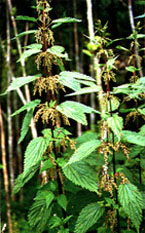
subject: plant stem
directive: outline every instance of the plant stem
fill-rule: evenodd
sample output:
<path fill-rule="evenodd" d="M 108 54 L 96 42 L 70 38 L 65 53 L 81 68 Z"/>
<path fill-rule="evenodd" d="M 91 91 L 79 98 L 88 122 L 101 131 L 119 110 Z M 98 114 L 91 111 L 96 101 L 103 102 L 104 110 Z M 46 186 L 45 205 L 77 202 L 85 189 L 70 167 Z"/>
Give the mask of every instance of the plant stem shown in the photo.
<path fill-rule="evenodd" d="M 78 32 L 77 23 L 74 23 L 74 34 L 75 50 L 75 59 L 76 71 L 80 72 L 80 68 L 79 57 L 79 47 Z M 82 132 L 82 127 L 81 123 L 78 123 L 77 121 L 77 135 L 80 136 L 81 136 Z M 77 11 L 76 0 L 73 0 L 74 14 L 74 18 L 77 18 Z M 81 96 L 77 96 L 76 99 L 77 97 L 77 102 L 81 102 Z"/>
<path fill-rule="evenodd" d="M 128 0 L 128 6 L 129 16 L 131 28 L 133 33 L 134 33 L 135 29 L 134 17 L 133 15 L 132 4 L 132 0 Z M 135 41 L 135 50 L 136 58 L 137 66 L 139 70 L 139 73 L 140 77 L 143 77 L 143 73 L 140 62 L 139 58 L 139 54 L 138 50 L 139 50 L 138 44 L 138 40 L 136 38 Z"/>
<path fill-rule="evenodd" d="M 7 213 L 8 223 L 9 233 L 13 233 L 12 227 L 11 214 L 11 209 L 9 195 L 9 182 L 7 166 L 6 153 L 6 144 L 5 139 L 4 126 L 2 117 L 2 113 L 1 104 L 0 106 L 0 123 L 1 139 L 1 145 L 2 157 L 3 171 L 4 181 L 5 193 L 6 203 Z"/>
<path fill-rule="evenodd" d="M 11 193 L 11 197 L 14 201 L 13 188 L 14 190 L 14 175 L 13 158 L 13 132 L 12 123 L 12 119 L 10 115 L 12 114 L 11 107 L 11 94 L 12 93 L 8 92 L 7 99 L 7 105 L 8 123 L 8 151 L 9 163 L 10 179 Z M 7 43 L 7 54 L 6 58 L 7 64 L 7 75 L 8 85 L 11 81 L 11 75 L 10 71 L 11 61 L 11 48 L 10 31 L 10 24 L 9 20 L 8 7 L 6 9 L 6 25 Z"/>

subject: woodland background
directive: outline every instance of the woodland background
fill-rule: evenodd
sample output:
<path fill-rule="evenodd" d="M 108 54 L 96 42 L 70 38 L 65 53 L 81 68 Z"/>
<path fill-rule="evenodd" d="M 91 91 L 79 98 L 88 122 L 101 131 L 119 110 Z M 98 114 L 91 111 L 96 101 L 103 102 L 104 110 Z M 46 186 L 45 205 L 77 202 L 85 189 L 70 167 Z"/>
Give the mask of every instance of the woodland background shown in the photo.
<path fill-rule="evenodd" d="M 37 175 L 33 177 L 33 179 L 26 184 L 19 194 L 13 197 L 12 193 L 14 186 L 14 181 L 18 175 L 23 171 L 23 160 L 24 152 L 28 142 L 32 137 L 30 131 L 29 133 L 24 141 L 19 146 L 17 143 L 19 139 L 21 126 L 23 118 L 23 114 L 12 119 L 9 115 L 21 107 L 21 102 L 16 92 L 12 92 L 8 95 L 0 96 L 0 103 L 2 111 L 3 123 L 5 135 L 5 147 L 7 167 L 7 172 L 9 183 L 9 195 L 11 206 L 11 215 L 13 223 L 14 233 L 25 233 L 30 232 L 27 220 L 27 213 L 33 201 L 39 182 L 40 177 Z M 49 15 L 53 19 L 61 18 L 66 16 L 81 19 L 81 22 L 77 23 L 64 24 L 59 27 L 53 29 L 55 41 L 55 44 L 63 46 L 69 55 L 70 61 L 65 63 L 66 70 L 77 71 L 90 75 L 92 66 L 90 57 L 84 54 L 83 50 L 86 49 L 89 34 L 88 30 L 87 11 L 86 0 L 52 0 L 51 4 L 52 10 Z M 9 83 L 11 82 L 9 73 L 10 69 L 15 77 L 23 77 L 21 64 L 16 62 L 19 57 L 16 40 L 11 40 L 8 42 L 9 38 L 14 38 L 14 28 L 11 19 L 8 4 L 10 1 L 12 5 L 12 11 L 11 13 L 14 17 L 20 15 L 25 15 L 33 17 L 37 17 L 37 12 L 31 7 L 36 5 L 35 0 L 27 0 L 23 1 L 19 0 L 0 0 L 0 7 L 1 16 L 0 23 L 0 93 L 2 93 L 6 90 Z M 94 26 L 99 18 L 102 22 L 102 26 L 108 21 L 108 28 L 107 30 L 111 39 L 122 38 L 129 36 L 132 32 L 128 10 L 128 0 L 92 0 L 93 8 L 93 16 Z M 118 69 L 118 77 L 116 86 L 125 82 L 129 83 L 130 73 L 125 68 L 129 59 L 123 51 L 119 54 L 119 58 L 116 62 Z M 1 228 L 7 221 L 7 211 L 5 199 L 6 194 L 4 186 L 2 169 L 3 167 L 0 155 L 0 157 L 0 213 Z M 28 30 L 36 29 L 37 25 L 31 22 L 16 21 L 18 33 Z M 144 5 L 139 4 L 144 1 L 137 0 L 132 1 L 133 12 L 134 16 L 138 16 L 144 14 L 145 10 Z M 37 72 L 34 60 L 34 55 L 25 64 L 25 70 L 30 75 Z M 35 43 L 35 39 L 31 35 L 27 35 L 20 39 L 21 45 L 21 49 L 28 44 Z M 82 132 L 78 132 L 76 123 L 72 122 L 69 128 L 73 135 L 73 137 L 77 137 Z M 81 98 L 82 103 L 90 106 L 90 100 L 88 95 L 86 95 Z M 144 18 L 139 19 L 142 27 L 141 32 L 145 34 L 145 22 Z M 83 126 L 81 130 L 83 131 L 90 130 L 90 120 L 88 116 L 88 126 Z M 124 40 L 121 45 L 129 48 L 129 41 Z M 144 47 L 145 43 L 145 39 L 140 39 L 141 46 Z M 33 100 L 32 89 L 30 84 L 29 89 Z M 134 127 L 134 123 L 130 122 L 130 128 Z M 62 95 L 60 97 L 62 101 L 66 98 Z M 38 127 L 38 133 L 41 128 L 41 123 Z M 10 43 L 10 51 L 8 51 L 8 43 Z M 2 154 L 2 150 L 0 147 L 0 154 Z M 23 94 L 25 95 L 24 89 L 22 89 Z M 136 19 L 134 23 L 138 23 Z M 144 66 L 144 59 L 143 61 L 143 68 Z M 116 50 L 114 45 L 114 51 Z"/>

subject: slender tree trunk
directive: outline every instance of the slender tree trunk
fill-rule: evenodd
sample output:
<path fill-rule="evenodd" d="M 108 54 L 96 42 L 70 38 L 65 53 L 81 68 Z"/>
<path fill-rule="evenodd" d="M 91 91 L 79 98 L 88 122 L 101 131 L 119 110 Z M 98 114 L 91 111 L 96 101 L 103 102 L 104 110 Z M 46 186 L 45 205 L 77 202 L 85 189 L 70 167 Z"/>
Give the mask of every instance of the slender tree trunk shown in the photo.
<path fill-rule="evenodd" d="M 76 71 L 80 72 L 79 56 L 79 47 L 78 32 L 77 23 L 74 23 L 74 34 L 75 50 L 75 59 Z M 80 136 L 81 136 L 82 132 L 82 125 L 79 123 L 77 123 L 77 135 Z M 77 18 L 77 7 L 76 0 L 73 0 L 74 13 L 74 17 Z M 81 96 L 77 96 L 77 101 L 80 102 L 81 102 Z"/>
<path fill-rule="evenodd" d="M 9 92 L 7 96 L 7 103 L 8 125 L 8 146 L 9 164 L 10 177 L 11 193 L 11 197 L 14 201 L 13 188 L 14 190 L 14 176 L 13 159 L 13 133 L 12 124 L 12 120 L 10 116 L 12 112 L 11 111 L 11 93 Z M 8 71 L 7 72 L 7 78 L 9 84 L 11 81 L 11 74 L 10 70 L 11 62 L 11 49 L 10 32 L 10 24 L 9 19 L 8 8 L 6 8 L 6 12 L 7 30 L 7 56 L 6 58 Z"/>
<path fill-rule="evenodd" d="M 132 4 L 132 0 L 128 0 L 128 4 L 129 18 L 132 32 L 136 31 L 135 30 L 135 26 L 133 13 Z M 143 77 L 143 73 L 141 67 L 140 61 L 139 58 L 139 54 L 138 50 L 139 50 L 138 44 L 138 40 L 136 38 L 135 40 L 135 50 L 136 58 L 137 66 L 139 69 L 139 73 L 140 77 Z"/>
<path fill-rule="evenodd" d="M 97 57 L 98 56 L 94 56 L 92 60 L 93 67 L 98 67 L 97 69 L 93 68 L 91 74 L 96 80 L 97 85 L 101 86 L 100 87 L 100 91 L 98 92 L 98 96 L 99 108 L 101 112 L 103 112 L 102 97 L 103 92 L 102 87 L 101 73 L 101 69 L 99 67 L 99 61 Z M 87 11 L 88 27 L 89 35 L 91 43 L 94 43 L 95 36 L 93 23 L 93 19 L 92 4 L 92 0 L 86 0 L 87 6 Z M 95 93 L 91 94 L 91 107 L 95 108 Z M 91 125 L 94 125 L 95 123 L 95 114 L 91 114 L 90 117 L 90 121 Z"/>
<path fill-rule="evenodd" d="M 11 209 L 9 195 L 9 181 L 7 168 L 6 153 L 6 146 L 5 137 L 3 121 L 2 117 L 2 113 L 1 104 L 0 106 L 0 124 L 1 140 L 1 144 L 2 158 L 3 170 L 4 184 L 5 192 L 7 213 L 8 223 L 9 233 L 12 233 L 13 232 L 12 228 L 11 213 Z"/>

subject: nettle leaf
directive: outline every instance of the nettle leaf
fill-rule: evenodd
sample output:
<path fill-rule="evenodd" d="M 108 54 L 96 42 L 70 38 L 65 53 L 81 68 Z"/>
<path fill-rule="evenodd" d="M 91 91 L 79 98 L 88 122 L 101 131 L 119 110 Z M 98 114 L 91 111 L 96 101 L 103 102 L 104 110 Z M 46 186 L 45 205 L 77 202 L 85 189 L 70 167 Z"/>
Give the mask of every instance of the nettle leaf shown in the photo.
<path fill-rule="evenodd" d="M 26 171 L 31 167 L 35 165 L 41 161 L 43 157 L 43 155 L 48 147 L 50 140 L 48 138 L 38 137 L 33 139 L 32 139 L 28 145 L 25 152 L 24 169 L 24 171 Z"/>
<path fill-rule="evenodd" d="M 135 71 L 141 70 L 139 69 L 138 69 L 133 66 L 129 66 L 129 67 L 124 68 L 128 71 L 133 73 Z"/>
<path fill-rule="evenodd" d="M 22 20 L 26 21 L 37 22 L 37 19 L 33 17 L 25 16 L 16 16 L 16 20 Z"/>
<path fill-rule="evenodd" d="M 23 106 L 15 112 L 12 114 L 11 115 L 12 117 L 26 110 L 33 109 L 39 104 L 40 104 L 40 100 L 39 99 L 35 99 L 37 100 L 31 101 Z"/>
<path fill-rule="evenodd" d="M 23 120 L 22 126 L 21 129 L 20 138 L 18 142 L 18 144 L 22 142 L 26 135 L 29 129 L 29 126 L 31 122 L 31 120 L 33 116 L 33 109 L 32 109 L 28 111 L 25 116 Z"/>
<path fill-rule="evenodd" d="M 107 121 L 108 124 L 111 129 L 117 137 L 120 142 L 120 140 L 123 126 L 123 118 L 118 116 L 117 114 L 113 114 L 113 116 L 108 118 Z"/>
<path fill-rule="evenodd" d="M 144 18 L 145 17 L 145 13 L 141 15 L 135 17 L 135 19 Z M 145 5 L 145 2 L 144 3 Z"/>
<path fill-rule="evenodd" d="M 116 46 L 117 49 L 123 50 L 127 52 L 130 52 L 129 49 L 126 48 L 120 45 Z"/>
<path fill-rule="evenodd" d="M 142 216 L 143 200 L 142 194 L 139 192 L 136 186 L 130 183 L 126 184 L 121 184 L 119 187 L 118 193 L 119 201 L 123 208 L 125 212 L 131 220 L 138 232 L 139 232 L 139 228 L 142 220 Z"/>
<path fill-rule="evenodd" d="M 63 194 L 62 194 L 58 196 L 57 199 L 58 204 L 66 211 L 67 204 L 67 200 L 65 195 Z"/>
<path fill-rule="evenodd" d="M 81 187 L 97 193 L 98 191 L 97 183 L 97 179 L 95 170 L 84 161 L 80 161 L 70 164 L 66 165 L 63 167 L 63 171 L 66 177 L 70 180 L 75 184 L 81 186 Z"/>
<path fill-rule="evenodd" d="M 20 191 L 21 188 L 34 176 L 37 171 L 39 167 L 39 163 L 37 164 L 36 165 L 31 167 L 31 168 L 19 175 L 15 181 L 14 191 L 14 195 L 15 194 Z"/>
<path fill-rule="evenodd" d="M 47 49 L 48 52 L 58 56 L 59 57 L 63 58 L 68 59 L 68 54 L 66 53 L 62 53 L 65 51 L 64 47 L 56 45 L 54 46 L 53 46 Z"/>
<path fill-rule="evenodd" d="M 100 204 L 96 203 L 91 203 L 84 207 L 80 213 L 75 226 L 75 231 L 73 232 L 78 233 L 83 233 L 87 232 L 89 228 L 93 226 L 100 218 L 104 213 L 105 209 Z"/>
<path fill-rule="evenodd" d="M 100 140 L 92 140 L 87 142 L 86 142 L 82 144 L 81 145 L 74 153 L 71 157 L 67 164 L 69 164 L 82 160 L 87 157 L 98 148 L 101 144 Z"/>
<path fill-rule="evenodd" d="M 82 125 L 87 125 L 87 121 L 86 118 L 85 113 L 99 113 L 101 112 L 97 111 L 94 109 L 83 104 L 78 103 L 76 102 L 70 101 L 66 101 L 62 103 L 56 107 L 57 110 L 68 117 L 78 122 L 84 124 Z"/>
<path fill-rule="evenodd" d="M 133 131 L 125 130 L 122 131 L 123 135 L 122 140 L 127 142 L 142 146 L 145 146 L 145 140 L 144 136 L 140 135 L 140 134 Z"/>
<path fill-rule="evenodd" d="M 79 84 L 83 84 L 90 87 L 96 87 L 95 82 L 95 80 L 89 76 L 76 72 L 64 71 L 62 72 L 61 72 L 59 76 L 60 76 L 60 80 L 64 86 L 68 87 L 73 90 L 75 91 L 79 91 L 81 89 L 81 85 Z M 88 91 L 90 91 L 89 89 Z"/>
<path fill-rule="evenodd" d="M 30 34 L 36 33 L 38 31 L 36 30 L 29 30 L 24 32 L 23 32 L 19 34 L 15 37 L 10 40 L 12 40 L 16 39 L 16 38 L 24 36 Z"/>
<path fill-rule="evenodd" d="M 119 57 L 117 56 L 113 58 L 110 58 L 107 62 L 107 66 L 108 70 L 111 70 L 115 68 L 114 64 L 116 59 Z"/>
<path fill-rule="evenodd" d="M 13 79 L 13 80 L 10 84 L 6 91 L 0 95 L 4 95 L 11 91 L 16 90 L 21 87 L 24 86 L 24 85 L 29 83 L 35 80 L 39 77 L 41 77 L 41 74 L 40 74 L 33 76 L 21 77 Z"/>
<path fill-rule="evenodd" d="M 31 48 L 28 50 L 24 51 L 20 58 L 16 61 L 19 62 L 33 55 L 41 52 L 41 50 L 36 48 Z"/>
<path fill-rule="evenodd" d="M 53 20 L 52 22 L 53 26 L 52 24 L 52 29 L 57 27 L 63 24 L 64 23 L 74 23 L 81 22 L 81 20 L 79 19 L 68 17 L 63 17 L 65 18 L 61 18 Z"/>
<path fill-rule="evenodd" d="M 81 90 L 80 89 L 81 87 L 79 82 L 77 81 L 79 80 L 75 80 L 75 79 L 71 77 L 67 79 L 65 78 L 67 77 L 60 76 L 60 82 L 65 86 L 75 91 Z"/>
<path fill-rule="evenodd" d="M 42 44 L 33 43 L 33 44 L 28 45 L 23 48 L 32 49 L 37 49 L 41 50 L 42 48 Z"/>
<path fill-rule="evenodd" d="M 95 83 L 95 80 L 91 77 L 78 72 L 77 72 L 63 71 L 65 72 L 61 72 L 60 75 L 61 76 L 68 78 L 73 77 L 71 78 L 86 80 L 90 81 L 94 81 Z"/>
<path fill-rule="evenodd" d="M 39 190 L 35 198 L 34 199 L 35 201 L 30 209 L 28 216 L 28 221 L 31 227 L 35 229 L 37 233 L 38 232 L 41 233 L 43 232 L 45 227 L 48 222 L 49 217 L 50 219 L 52 208 L 51 202 L 52 204 L 52 202 L 55 198 L 54 194 L 50 191 L 43 190 Z"/>
<path fill-rule="evenodd" d="M 99 86 L 95 85 L 91 87 L 86 87 L 82 88 L 79 90 L 73 93 L 65 95 L 66 96 L 72 96 L 85 94 L 97 92 L 101 90 Z"/>

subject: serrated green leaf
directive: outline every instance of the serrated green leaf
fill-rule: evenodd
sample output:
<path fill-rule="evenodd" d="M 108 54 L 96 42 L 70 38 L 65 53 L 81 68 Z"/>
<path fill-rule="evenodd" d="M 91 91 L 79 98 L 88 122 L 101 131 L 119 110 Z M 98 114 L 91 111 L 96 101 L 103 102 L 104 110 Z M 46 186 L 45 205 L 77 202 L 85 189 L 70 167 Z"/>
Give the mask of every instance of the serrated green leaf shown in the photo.
<path fill-rule="evenodd" d="M 108 59 L 107 64 L 108 71 L 109 70 L 111 70 L 115 68 L 114 64 L 116 59 L 119 57 L 117 55 L 116 57 Z"/>
<path fill-rule="evenodd" d="M 52 229 L 57 227 L 61 225 L 62 225 L 62 221 L 60 217 L 56 216 L 52 216 L 48 223 L 49 228 Z"/>
<path fill-rule="evenodd" d="M 120 45 L 116 46 L 117 49 L 123 50 L 129 52 L 129 49 L 126 48 Z"/>
<path fill-rule="evenodd" d="M 78 122 L 84 124 L 82 125 L 87 125 L 87 122 L 86 117 L 84 113 L 99 113 L 99 112 L 90 107 L 86 106 L 86 105 L 71 101 L 66 101 L 62 103 L 56 107 L 57 110 L 68 117 L 69 118 L 70 118 Z"/>
<path fill-rule="evenodd" d="M 87 232 L 89 228 L 93 226 L 100 218 L 104 213 L 104 208 L 97 203 L 92 203 L 90 204 L 89 204 L 82 209 L 82 211 L 81 211 L 76 223 L 75 230 L 74 232 L 77 233 L 83 233 Z"/>
<path fill-rule="evenodd" d="M 40 74 L 33 76 L 21 77 L 13 79 L 13 80 L 10 84 L 6 91 L 4 93 L 0 94 L 2 97 L 2 95 L 6 95 L 7 93 L 11 91 L 16 90 L 21 87 L 24 86 L 24 85 L 29 83 L 35 80 L 39 77 L 41 77 L 41 74 Z"/>
<path fill-rule="evenodd" d="M 79 90 L 73 93 L 65 95 L 66 96 L 70 96 L 79 95 L 92 93 L 97 92 L 101 90 L 99 86 L 95 85 L 96 86 L 82 88 Z"/>
<path fill-rule="evenodd" d="M 60 76 L 60 82 L 65 86 L 75 91 L 81 90 L 80 89 L 81 87 L 79 82 L 73 78 L 71 77 L 67 79 L 65 78 L 67 77 Z"/>
<path fill-rule="evenodd" d="M 67 199 L 65 195 L 63 194 L 62 194 L 58 196 L 57 199 L 58 204 L 66 211 L 67 203 Z"/>
<path fill-rule="evenodd" d="M 97 182 L 96 173 L 93 168 L 88 165 L 85 161 L 80 161 L 78 162 L 74 162 L 76 163 L 69 164 L 66 166 L 64 166 L 63 171 L 66 177 L 70 180 L 75 184 L 81 186 L 81 187 L 97 193 L 98 191 Z"/>
<path fill-rule="evenodd" d="M 36 48 L 31 48 L 28 50 L 24 51 L 20 58 L 16 61 L 19 62 L 33 55 L 41 52 L 41 50 Z"/>
<path fill-rule="evenodd" d="M 31 167 L 26 171 L 19 175 L 15 181 L 14 191 L 14 195 L 15 194 L 20 191 L 21 188 L 33 177 L 38 169 L 39 165 L 39 163 L 37 164 L 36 165 Z"/>
<path fill-rule="evenodd" d="M 93 152 L 101 145 L 101 142 L 98 140 L 92 140 L 87 142 L 86 142 L 81 145 L 74 153 L 71 157 L 66 165 L 69 164 L 79 161 L 84 160 L 82 159 L 86 158 Z"/>
<path fill-rule="evenodd" d="M 17 37 L 21 37 L 26 35 L 36 33 L 38 31 L 36 30 L 29 30 L 24 32 L 23 32 L 19 34 L 15 37 L 10 40 L 13 40 L 17 38 Z"/>
<path fill-rule="evenodd" d="M 37 19 L 33 17 L 25 16 L 16 16 L 16 20 L 22 20 L 26 21 L 37 22 Z"/>
<path fill-rule="evenodd" d="M 119 201 L 123 208 L 125 212 L 131 220 L 137 230 L 138 231 L 139 231 L 140 223 L 141 225 L 142 215 L 143 201 L 142 194 L 140 193 L 135 185 L 128 183 L 126 184 L 121 184 L 119 187 L 118 193 Z"/>
<path fill-rule="evenodd" d="M 55 197 L 54 195 L 51 191 L 41 190 L 37 192 L 37 194 L 34 200 L 36 200 L 35 201 L 30 209 L 28 216 L 28 221 L 31 227 L 36 230 L 36 232 L 42 233 L 43 232 L 46 225 L 51 214 L 52 209 L 52 205 L 51 204 Z"/>
<path fill-rule="evenodd" d="M 140 70 L 138 69 L 133 66 L 130 66 L 125 68 L 127 71 L 134 73 L 133 72 Z"/>
<path fill-rule="evenodd" d="M 118 116 L 117 114 L 113 114 L 113 116 L 108 118 L 107 121 L 108 124 L 111 129 L 117 137 L 120 142 L 120 140 L 123 126 L 123 118 Z"/>
<path fill-rule="evenodd" d="M 19 145 L 21 142 L 22 142 L 26 135 L 29 129 L 29 126 L 31 122 L 31 120 L 33 116 L 33 109 L 32 109 L 28 111 L 25 116 L 23 120 L 23 121 L 20 134 L 20 138 L 18 142 Z"/>
<path fill-rule="evenodd" d="M 37 49 L 41 50 L 42 48 L 42 44 L 33 43 L 33 44 L 28 45 L 23 48 L 32 49 Z"/>
<path fill-rule="evenodd" d="M 145 146 L 145 137 L 141 135 L 140 134 L 133 131 L 125 130 L 122 131 L 123 135 L 122 140 L 126 141 L 127 142 L 142 146 Z"/>
<path fill-rule="evenodd" d="M 61 72 L 60 75 L 61 76 L 69 78 L 71 77 L 72 78 L 86 80 L 90 81 L 94 81 L 95 83 L 95 80 L 89 76 L 85 75 L 81 73 L 77 72 L 63 71 L 65 72 Z"/>
<path fill-rule="evenodd" d="M 79 19 L 68 17 L 63 17 L 65 18 L 61 18 L 53 20 L 52 22 L 53 26 L 52 24 L 52 29 L 57 27 L 63 24 L 64 23 L 72 23 L 81 22 L 81 20 Z"/>
<path fill-rule="evenodd" d="M 145 18 L 143 17 L 145 17 L 145 13 L 143 14 L 135 17 L 135 19 Z"/>
<path fill-rule="evenodd" d="M 43 155 L 47 149 L 50 141 L 48 138 L 38 137 L 33 139 L 29 142 L 29 143 L 27 147 L 25 152 L 24 167 L 24 172 L 28 170 L 30 167 L 34 166 L 38 163 L 40 162 L 43 157 Z"/>
<path fill-rule="evenodd" d="M 68 59 L 68 54 L 67 53 L 63 53 L 65 49 L 63 48 L 65 47 L 54 45 L 56 46 L 53 46 L 47 49 L 48 52 L 53 54 L 59 57 L 63 58 Z"/>
<path fill-rule="evenodd" d="M 44 160 L 43 165 L 40 170 L 40 174 L 44 171 L 50 170 L 49 169 L 54 167 L 54 165 L 50 159 L 49 159 L 45 161 Z"/>
<path fill-rule="evenodd" d="M 11 117 L 12 117 L 26 110 L 32 109 L 35 108 L 39 103 L 40 105 L 40 101 L 41 100 L 37 99 L 33 101 L 31 101 L 23 106 L 15 112 L 12 114 L 11 113 Z"/>

